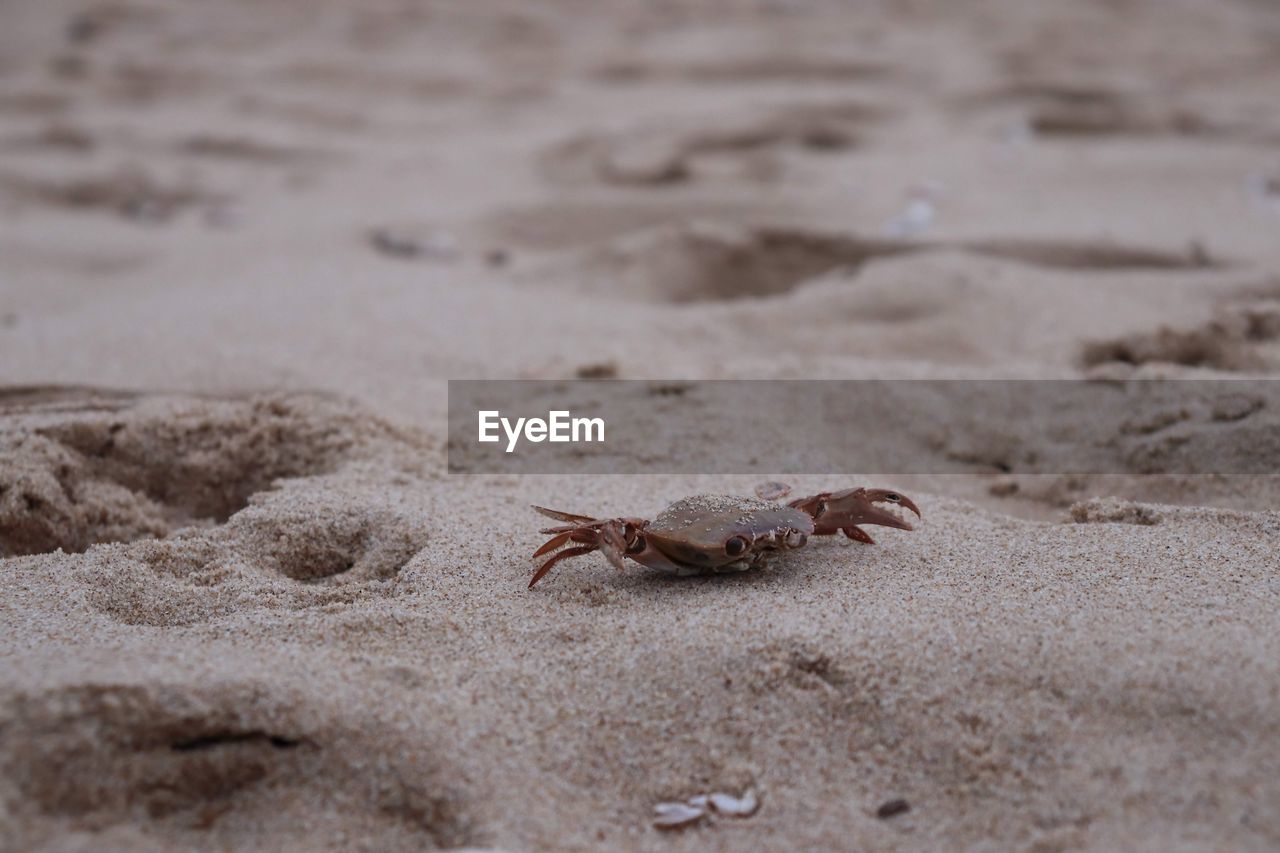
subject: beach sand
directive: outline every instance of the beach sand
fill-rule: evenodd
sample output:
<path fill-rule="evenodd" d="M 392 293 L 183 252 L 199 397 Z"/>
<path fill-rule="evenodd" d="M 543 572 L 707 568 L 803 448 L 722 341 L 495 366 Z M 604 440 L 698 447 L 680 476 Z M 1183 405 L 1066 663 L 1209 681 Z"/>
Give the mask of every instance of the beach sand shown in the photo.
<path fill-rule="evenodd" d="M 801 849 L 1280 849 L 1280 483 L 1275 476 L 1029 476 L 976 464 L 972 473 L 874 478 L 782 472 L 801 494 L 862 484 L 901 488 L 924 510 L 914 532 L 874 528 L 874 547 L 827 536 L 757 572 L 685 579 L 610 567 L 599 554 L 563 562 L 529 591 L 542 505 L 593 515 L 652 517 L 672 500 L 702 492 L 749 494 L 756 479 L 738 476 L 542 476 L 445 472 L 447 378 L 1249 378 L 1280 373 L 1280 13 L 1264 2 L 788 2 L 223 2 L 8 2 L 0 40 L 0 850 L 337 849 Z M 752 790 L 761 804 L 751 817 L 711 816 L 681 831 L 653 827 L 656 804 Z M 1280 449 L 1261 441 L 1221 448 L 1276 472 Z M 1184 419 L 1178 442 L 1216 441 L 1216 427 Z"/>

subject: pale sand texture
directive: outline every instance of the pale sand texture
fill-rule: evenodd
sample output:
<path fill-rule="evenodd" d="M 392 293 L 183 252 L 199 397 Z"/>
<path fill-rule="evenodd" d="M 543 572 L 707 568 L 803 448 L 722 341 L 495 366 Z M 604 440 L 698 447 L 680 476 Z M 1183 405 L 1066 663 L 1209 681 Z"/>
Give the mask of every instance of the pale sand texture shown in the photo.
<path fill-rule="evenodd" d="M 1280 846 L 1280 491 L 1274 478 L 919 476 L 895 479 L 925 510 L 915 533 L 875 530 L 876 547 L 824 538 L 762 572 L 680 580 L 612 569 L 597 555 L 564 563 L 526 592 L 540 520 L 529 503 L 600 515 L 650 515 L 689 493 L 750 491 L 754 480 L 729 477 L 452 477 L 444 473 L 444 379 L 612 373 L 631 378 L 1273 376 L 1280 367 L 1280 12 L 1261 0 L 1035 3 L 611 2 L 9 2 L 0 11 L 0 518 L 0 736 L 0 847 L 13 850 L 398 849 L 1274 849 Z M 649 825 L 655 803 L 752 787 L 763 802 L 757 815 L 664 834 Z M 890 233 L 912 198 L 929 197 L 936 217 L 916 234 Z M 862 481 L 784 473 L 801 494 Z M 880 820 L 877 807 L 900 796 L 912 810 Z"/>

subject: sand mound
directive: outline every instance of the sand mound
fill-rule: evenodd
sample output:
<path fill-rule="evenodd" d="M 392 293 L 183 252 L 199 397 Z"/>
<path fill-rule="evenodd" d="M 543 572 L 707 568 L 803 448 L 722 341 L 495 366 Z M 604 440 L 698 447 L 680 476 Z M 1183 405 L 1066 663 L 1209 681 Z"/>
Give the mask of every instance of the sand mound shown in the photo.
<path fill-rule="evenodd" d="M 391 435 L 390 429 L 346 403 L 313 395 L 265 395 L 235 399 L 158 396 L 140 397 L 97 390 L 52 389 L 12 389 L 0 401 L 4 417 L 0 432 L 0 554 L 7 556 L 55 550 L 81 551 L 93 544 L 162 536 L 182 526 L 222 522 L 247 505 L 252 495 L 269 487 L 275 479 L 325 473 Z"/>
<path fill-rule="evenodd" d="M 339 713 L 313 691 L 294 685 L 283 687 L 261 679 L 236 678 L 222 674 L 196 685 L 175 677 L 143 683 L 107 680 L 34 692 L 12 692 L 1 699 L 9 748 L 4 756 L 10 812 L 66 821 L 68 837 L 114 849 L 149 849 L 155 837 L 180 837 L 198 843 L 217 838 L 230 845 L 242 843 L 247 828 L 262 845 L 275 846 L 285 839 L 322 845 L 341 827 L 356 828 L 367 837 L 398 846 L 411 842 L 452 848 L 467 843 L 471 830 L 449 778 L 454 773 L 440 759 L 424 760 L 421 733 L 414 743 L 398 742 L 393 730 L 371 713 L 361 721 Z M 344 779 L 338 790 L 324 784 L 332 812 L 308 817 L 306 803 L 321 779 Z"/>
<path fill-rule="evenodd" d="M 657 125 L 610 134 L 590 134 L 557 144 L 545 153 L 541 160 L 545 175 L 558 182 L 569 184 L 596 182 L 619 186 L 661 186 L 708 178 L 735 176 L 757 181 L 774 179 L 783 166 L 777 156 L 789 148 L 814 154 L 855 148 L 866 131 L 887 119 L 884 111 L 863 103 L 842 102 L 753 110 L 750 116 L 674 120 Z"/>
<path fill-rule="evenodd" d="M 706 221 L 640 232 L 617 239 L 602 249 L 589 251 L 580 274 L 601 289 L 630 298 L 676 303 L 731 300 L 785 293 L 817 275 L 841 266 L 856 268 L 872 258 L 914 251 L 912 245 L 781 228 L 751 228 Z"/>
<path fill-rule="evenodd" d="M 1113 363 L 1136 366 L 1158 363 L 1227 371 L 1261 372 L 1280 368 L 1280 298 L 1263 293 L 1231 299 L 1219 308 L 1213 318 L 1192 328 L 1161 327 L 1153 332 L 1136 333 L 1113 339 L 1089 342 L 1082 350 L 1082 361 L 1087 368 Z"/>
<path fill-rule="evenodd" d="M 676 303 L 731 300 L 784 294 L 827 272 L 851 280 L 869 261 L 925 252 L 939 253 L 952 252 L 1046 269 L 1079 272 L 1125 272 L 1212 270 L 1216 263 L 1194 247 L 1182 252 L 1104 242 L 1022 239 L 992 239 L 950 242 L 872 238 L 806 228 L 741 224 L 710 220 L 695 220 L 681 224 L 641 230 L 614 238 L 571 261 L 568 276 L 584 281 L 583 287 L 617 297 Z M 953 293 L 938 285 L 937 298 L 953 301 Z"/>

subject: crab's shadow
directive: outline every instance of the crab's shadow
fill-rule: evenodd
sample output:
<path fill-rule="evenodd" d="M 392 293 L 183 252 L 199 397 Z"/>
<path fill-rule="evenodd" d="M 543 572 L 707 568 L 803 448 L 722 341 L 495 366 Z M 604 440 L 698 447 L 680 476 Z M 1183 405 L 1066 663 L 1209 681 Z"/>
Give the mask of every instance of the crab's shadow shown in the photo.
<path fill-rule="evenodd" d="M 618 572 L 613 570 L 594 580 L 602 586 L 625 595 L 633 602 L 637 600 L 659 602 L 671 601 L 678 597 L 692 601 L 728 593 L 772 592 L 829 586 L 848 579 L 849 572 L 855 569 L 874 573 L 889 570 L 886 562 L 893 550 L 885 549 L 870 560 L 867 551 L 881 546 L 868 546 L 855 543 L 843 544 L 834 542 L 820 553 L 791 555 L 773 562 L 768 566 L 739 572 L 711 573 L 680 576 L 637 567 L 636 571 Z"/>

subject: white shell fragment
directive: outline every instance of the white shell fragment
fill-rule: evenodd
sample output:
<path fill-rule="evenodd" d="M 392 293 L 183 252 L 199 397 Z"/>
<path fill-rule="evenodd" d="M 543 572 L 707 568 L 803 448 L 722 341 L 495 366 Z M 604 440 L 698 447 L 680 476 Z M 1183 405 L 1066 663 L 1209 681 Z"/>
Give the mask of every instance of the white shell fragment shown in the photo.
<path fill-rule="evenodd" d="M 903 212 L 889 221 L 886 225 L 886 231 L 890 237 L 908 237 L 917 235 L 929 228 L 933 223 L 936 217 L 936 208 L 931 200 L 924 198 L 916 198 L 909 201 Z"/>
<path fill-rule="evenodd" d="M 768 501 L 781 499 L 790 493 L 792 489 L 790 485 L 784 483 L 773 481 L 758 484 L 755 488 L 756 495 L 760 498 Z"/>
<path fill-rule="evenodd" d="M 683 803 L 662 803 L 655 806 L 655 818 L 653 822 L 656 827 L 663 829 L 673 829 L 685 827 L 702 819 L 706 814 L 707 810 Z"/>
<path fill-rule="evenodd" d="M 715 815 L 743 818 L 753 816 L 759 810 L 759 800 L 754 790 L 749 789 L 740 797 L 718 792 L 707 795 L 698 795 L 690 798 L 684 802 L 661 803 L 655 806 L 654 826 L 661 829 L 678 829 L 693 825 L 708 816 Z"/>
<path fill-rule="evenodd" d="M 710 805 L 718 814 L 736 817 L 748 817 L 754 814 L 759 808 L 759 801 L 754 791 L 749 788 L 740 798 L 722 793 L 714 793 L 709 796 Z"/>

